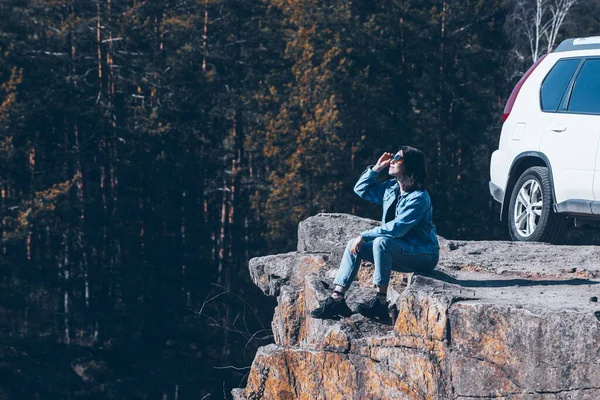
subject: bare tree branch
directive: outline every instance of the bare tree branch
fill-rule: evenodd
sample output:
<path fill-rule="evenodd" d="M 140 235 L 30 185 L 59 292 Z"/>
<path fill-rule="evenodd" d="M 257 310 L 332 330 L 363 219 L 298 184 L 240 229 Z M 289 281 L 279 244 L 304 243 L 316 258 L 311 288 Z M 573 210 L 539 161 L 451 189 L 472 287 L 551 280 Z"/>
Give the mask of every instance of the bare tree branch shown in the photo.
<path fill-rule="evenodd" d="M 507 30 L 513 41 L 513 49 L 510 54 L 519 64 L 529 63 L 529 65 L 516 65 L 516 70 L 526 70 L 528 66 L 537 61 L 545 50 L 546 54 L 552 51 L 561 28 L 571 8 L 576 4 L 578 0 L 515 0 L 513 11 L 507 20 Z M 511 73 L 512 80 L 516 73 Z"/>

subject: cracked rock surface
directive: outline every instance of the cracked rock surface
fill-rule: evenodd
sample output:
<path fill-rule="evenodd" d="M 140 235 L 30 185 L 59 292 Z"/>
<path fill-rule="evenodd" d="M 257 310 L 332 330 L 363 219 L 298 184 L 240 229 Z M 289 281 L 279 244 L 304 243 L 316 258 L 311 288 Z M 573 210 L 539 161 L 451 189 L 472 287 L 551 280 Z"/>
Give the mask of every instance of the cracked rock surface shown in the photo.
<path fill-rule="evenodd" d="M 233 390 L 234 399 L 254 398 L 262 388 L 262 399 L 569 399 L 600 400 L 600 303 L 594 299 L 600 297 L 600 246 L 560 246 L 544 244 L 489 241 L 452 241 L 440 237 L 440 261 L 435 271 L 428 275 L 393 273 L 387 300 L 399 309 L 394 325 L 377 323 L 357 314 L 337 321 L 313 319 L 309 314 L 329 293 L 347 241 L 379 222 L 343 214 L 319 214 L 299 223 L 298 251 L 252 259 L 249 266 L 252 279 L 266 295 L 278 297 L 272 324 L 275 343 L 260 348 L 253 363 L 246 388 Z M 372 279 L 373 266 L 364 262 L 357 278 L 347 293 L 347 302 L 351 309 L 374 294 Z"/>

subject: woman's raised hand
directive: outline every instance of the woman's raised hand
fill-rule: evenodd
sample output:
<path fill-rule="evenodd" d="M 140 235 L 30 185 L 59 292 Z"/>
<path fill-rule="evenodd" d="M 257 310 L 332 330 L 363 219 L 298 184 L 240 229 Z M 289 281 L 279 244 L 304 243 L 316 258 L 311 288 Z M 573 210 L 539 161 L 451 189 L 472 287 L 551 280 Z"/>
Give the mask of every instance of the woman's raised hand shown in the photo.
<path fill-rule="evenodd" d="M 393 154 L 388 152 L 384 152 L 377 162 L 375 166 L 371 169 L 376 172 L 380 172 L 385 168 L 389 166 L 391 159 L 393 156 Z"/>

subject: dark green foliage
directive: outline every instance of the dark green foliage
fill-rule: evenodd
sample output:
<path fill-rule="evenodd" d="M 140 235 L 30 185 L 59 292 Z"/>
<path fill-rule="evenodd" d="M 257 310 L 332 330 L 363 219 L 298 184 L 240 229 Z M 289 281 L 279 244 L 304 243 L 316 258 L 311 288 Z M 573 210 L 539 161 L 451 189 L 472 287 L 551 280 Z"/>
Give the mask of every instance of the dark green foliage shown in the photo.
<path fill-rule="evenodd" d="M 420 148 L 429 156 L 430 186 L 438 234 L 451 238 L 486 239 L 507 237 L 487 188 L 490 155 L 497 145 L 503 105 L 514 81 L 506 82 L 508 42 L 503 28 L 512 3 L 499 0 L 447 1 L 188 0 L 162 1 L 4 0 L 0 6 L 0 230 L 0 373 L 10 384 L 0 386 L 0 398 L 151 398 L 215 398 L 244 382 L 245 370 L 215 367 L 248 367 L 258 346 L 271 341 L 269 325 L 274 305 L 250 281 L 246 264 L 251 257 L 294 250 L 298 222 L 319 212 L 344 212 L 379 219 L 380 209 L 361 200 L 351 191 L 359 174 L 385 151 L 394 152 L 403 143 Z M 575 9 L 562 35 L 589 35 L 596 29 L 597 1 Z"/>

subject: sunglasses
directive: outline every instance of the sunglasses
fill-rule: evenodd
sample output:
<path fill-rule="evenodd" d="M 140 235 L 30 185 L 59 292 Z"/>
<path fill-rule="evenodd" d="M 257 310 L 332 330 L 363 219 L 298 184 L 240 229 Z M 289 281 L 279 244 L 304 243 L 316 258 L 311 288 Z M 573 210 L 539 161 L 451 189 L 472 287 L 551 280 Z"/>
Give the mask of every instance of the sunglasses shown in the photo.
<path fill-rule="evenodd" d="M 399 154 L 395 154 L 392 158 L 391 157 L 390 164 L 395 163 L 401 163 L 403 161 L 403 157 Z"/>

